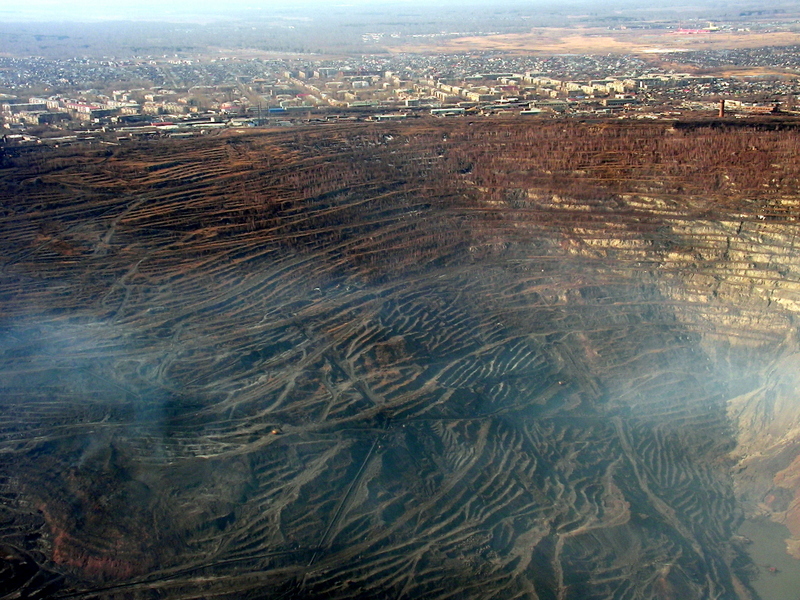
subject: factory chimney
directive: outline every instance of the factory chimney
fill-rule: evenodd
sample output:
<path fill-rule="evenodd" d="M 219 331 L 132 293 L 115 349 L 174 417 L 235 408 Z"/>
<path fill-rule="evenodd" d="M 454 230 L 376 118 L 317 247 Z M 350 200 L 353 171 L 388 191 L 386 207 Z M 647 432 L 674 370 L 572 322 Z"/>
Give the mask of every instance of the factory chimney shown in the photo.
<path fill-rule="evenodd" d="M 725 116 L 725 100 L 721 99 L 719 103 L 719 115 L 718 113 L 719 118 L 724 118 Z"/>

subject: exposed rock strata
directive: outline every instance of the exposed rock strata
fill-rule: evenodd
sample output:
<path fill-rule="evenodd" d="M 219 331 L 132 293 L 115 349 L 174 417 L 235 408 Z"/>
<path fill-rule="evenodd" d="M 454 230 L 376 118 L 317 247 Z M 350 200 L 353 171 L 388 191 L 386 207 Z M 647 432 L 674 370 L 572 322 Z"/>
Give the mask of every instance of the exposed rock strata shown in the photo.
<path fill-rule="evenodd" d="M 12 592 L 51 597 L 305 597 L 750 598 L 747 559 L 734 533 L 745 512 L 765 509 L 797 531 L 796 365 L 797 258 L 794 247 L 797 134 L 792 131 L 676 131 L 659 124 L 640 128 L 617 126 L 443 123 L 429 126 L 371 126 L 236 136 L 99 151 L 22 154 L 4 168 L 1 301 L 3 319 L 0 427 L 0 524 Z"/>

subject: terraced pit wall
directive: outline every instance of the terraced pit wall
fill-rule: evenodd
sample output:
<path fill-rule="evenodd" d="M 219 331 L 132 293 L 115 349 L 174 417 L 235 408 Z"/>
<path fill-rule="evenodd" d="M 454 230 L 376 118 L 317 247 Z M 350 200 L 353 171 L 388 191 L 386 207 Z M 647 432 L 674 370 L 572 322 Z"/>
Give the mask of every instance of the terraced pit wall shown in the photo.
<path fill-rule="evenodd" d="M 797 548 L 797 307 L 800 260 L 796 249 L 799 133 L 788 123 L 749 128 L 461 120 L 411 124 L 353 125 L 156 142 L 98 149 L 8 150 L 3 159 L 0 282 L 0 530 L 4 594 L 82 598 L 752 598 L 755 571 L 735 530 L 746 514 L 764 513 L 789 523 Z"/>

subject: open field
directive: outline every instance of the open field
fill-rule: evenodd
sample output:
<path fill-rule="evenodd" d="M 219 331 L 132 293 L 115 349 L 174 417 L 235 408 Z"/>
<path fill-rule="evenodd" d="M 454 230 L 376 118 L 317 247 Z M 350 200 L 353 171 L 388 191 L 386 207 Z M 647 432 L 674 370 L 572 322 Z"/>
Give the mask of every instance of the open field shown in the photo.
<path fill-rule="evenodd" d="M 690 50 L 714 50 L 797 45 L 800 41 L 800 33 L 788 31 L 772 32 L 736 32 L 722 31 L 699 34 L 680 34 L 668 29 L 640 30 L 613 30 L 603 27 L 577 27 L 571 28 L 550 27 L 533 29 L 529 33 L 490 35 L 449 39 L 429 45 L 410 44 L 391 48 L 394 52 L 412 51 L 436 53 L 459 53 L 492 50 L 514 53 L 553 54 L 604 54 L 611 53 L 648 55 Z"/>
<path fill-rule="evenodd" d="M 764 510 L 800 523 L 791 468 L 797 441 L 781 427 L 796 416 L 800 250 L 797 242 L 800 134 L 791 122 L 637 124 L 461 119 L 402 124 L 354 124 L 108 146 L 7 150 L 0 168 L 0 532 L 0 595 L 35 598 L 549 598 L 553 599 L 754 598 L 749 582 L 755 571 L 736 532 L 746 512 Z"/>

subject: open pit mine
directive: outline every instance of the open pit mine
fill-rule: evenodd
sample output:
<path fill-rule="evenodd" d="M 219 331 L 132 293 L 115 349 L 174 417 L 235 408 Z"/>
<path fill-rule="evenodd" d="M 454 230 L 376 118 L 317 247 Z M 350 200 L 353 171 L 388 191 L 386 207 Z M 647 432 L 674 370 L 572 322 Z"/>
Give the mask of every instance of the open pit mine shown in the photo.
<path fill-rule="evenodd" d="M 742 530 L 775 531 L 779 558 L 800 566 L 800 241 L 800 130 L 788 122 L 622 123 L 462 119 L 221 133 L 193 139 L 130 142 L 117 145 L 4 149 L 0 174 L 0 598 L 145 599 L 670 599 L 771 600 L 766 584 L 784 585 L 782 599 L 798 596 L 795 574 L 756 557 L 760 542 Z"/>

